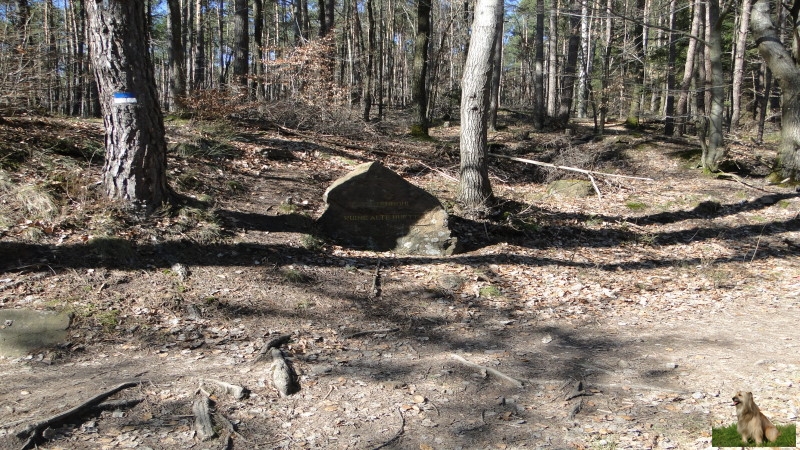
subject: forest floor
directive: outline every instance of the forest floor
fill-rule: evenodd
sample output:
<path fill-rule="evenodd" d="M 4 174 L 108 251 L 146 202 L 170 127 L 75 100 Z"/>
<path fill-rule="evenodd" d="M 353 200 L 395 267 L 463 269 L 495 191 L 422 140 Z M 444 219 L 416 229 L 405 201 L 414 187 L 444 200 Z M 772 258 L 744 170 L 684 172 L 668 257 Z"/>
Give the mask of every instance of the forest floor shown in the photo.
<path fill-rule="evenodd" d="M 0 130 L 0 307 L 67 311 L 74 314 L 67 343 L 20 357 L 0 358 L 0 449 L 22 447 L 15 432 L 129 380 L 142 382 L 114 397 L 144 400 L 133 407 L 93 413 L 46 431 L 38 449 L 390 448 L 405 449 L 709 449 L 712 427 L 736 422 L 731 397 L 739 389 L 751 390 L 761 410 L 779 425 L 797 422 L 800 407 L 800 195 L 795 189 L 770 185 L 765 180 L 776 142 L 757 147 L 747 138 L 730 137 L 727 169 L 742 178 L 705 176 L 697 166 L 699 147 L 692 138 L 664 138 L 655 128 L 632 131 L 613 126 L 604 139 L 590 139 L 591 129 L 573 126 L 573 132 L 529 133 L 520 113 L 504 112 L 501 131 L 489 134 L 493 153 L 652 179 L 648 181 L 595 176 L 600 195 L 573 197 L 548 193 L 547 181 L 585 176 L 497 158 L 491 159 L 491 181 L 500 206 L 485 219 L 470 218 L 457 209 L 458 127 L 435 126 L 431 140 L 414 139 L 384 123 L 337 134 L 233 122 L 168 121 L 170 180 L 176 190 L 194 201 L 144 220 L 134 220 L 101 197 L 97 184 L 101 167 L 102 123 L 51 118 L 8 118 Z M 449 211 L 463 251 L 450 257 L 414 257 L 341 248 L 314 235 L 314 220 L 322 212 L 324 190 L 357 163 L 377 160 L 440 198 Z M 287 333 L 292 341 L 281 348 L 299 375 L 300 392 L 283 398 L 270 386 L 270 362 L 257 360 L 264 343 Z M 212 393 L 218 437 L 201 443 L 196 437 L 192 404 L 201 386 Z M 239 399 L 212 390 L 212 379 L 245 387 L 250 395 Z"/>

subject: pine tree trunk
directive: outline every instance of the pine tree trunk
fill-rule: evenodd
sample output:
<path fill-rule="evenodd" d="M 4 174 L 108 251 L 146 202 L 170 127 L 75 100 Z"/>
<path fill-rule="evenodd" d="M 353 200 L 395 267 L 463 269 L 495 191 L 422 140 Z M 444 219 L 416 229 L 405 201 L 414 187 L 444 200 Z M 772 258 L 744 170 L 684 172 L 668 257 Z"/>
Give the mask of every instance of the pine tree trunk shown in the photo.
<path fill-rule="evenodd" d="M 166 178 L 166 145 L 162 113 L 158 104 L 153 68 L 145 40 L 146 29 L 144 4 L 138 1 L 116 0 L 106 0 L 102 2 L 86 1 L 89 30 L 90 51 L 93 59 L 105 129 L 106 155 L 102 178 L 104 188 L 110 198 L 126 202 L 135 212 L 146 213 L 151 212 L 172 199 Z"/>
<path fill-rule="evenodd" d="M 469 211 L 482 211 L 487 208 L 492 197 L 492 191 L 488 175 L 487 153 L 488 111 L 491 76 L 493 63 L 492 58 L 497 23 L 502 20 L 503 0 L 478 0 L 475 9 L 475 17 L 472 28 L 469 48 L 463 74 L 461 105 L 461 121 L 459 199 Z"/>
<path fill-rule="evenodd" d="M 797 182 L 800 178 L 800 69 L 794 62 L 792 58 L 780 41 L 769 15 L 770 7 L 768 0 L 757 0 L 753 6 L 750 25 L 760 53 L 780 84 L 782 98 L 781 113 L 781 138 L 772 181 L 780 182 L 786 179 Z"/>

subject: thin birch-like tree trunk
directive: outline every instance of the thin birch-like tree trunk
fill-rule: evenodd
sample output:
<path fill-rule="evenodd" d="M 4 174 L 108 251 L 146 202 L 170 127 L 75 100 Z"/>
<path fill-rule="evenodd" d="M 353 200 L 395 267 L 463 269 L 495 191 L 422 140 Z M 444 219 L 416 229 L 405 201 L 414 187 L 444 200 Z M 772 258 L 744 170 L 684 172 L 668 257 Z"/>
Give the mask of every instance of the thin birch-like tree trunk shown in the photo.
<path fill-rule="evenodd" d="M 491 77 L 493 63 L 492 58 L 498 22 L 502 20 L 503 8 L 503 0 L 478 0 L 475 9 L 475 16 L 471 32 L 471 38 L 463 75 L 461 105 L 460 171 L 459 184 L 459 199 L 468 210 L 478 212 L 486 210 L 492 198 L 492 190 L 488 174 L 487 150 L 488 112 Z"/>

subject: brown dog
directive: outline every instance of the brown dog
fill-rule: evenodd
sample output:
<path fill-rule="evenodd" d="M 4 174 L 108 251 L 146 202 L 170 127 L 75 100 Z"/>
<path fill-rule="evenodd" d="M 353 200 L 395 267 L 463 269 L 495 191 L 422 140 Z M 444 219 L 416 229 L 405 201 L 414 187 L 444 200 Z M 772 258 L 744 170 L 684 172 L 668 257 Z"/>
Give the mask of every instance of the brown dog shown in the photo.
<path fill-rule="evenodd" d="M 733 398 L 733 405 L 736 409 L 738 419 L 737 430 L 745 444 L 752 438 L 757 445 L 762 443 L 765 437 L 768 441 L 773 442 L 777 439 L 779 433 L 777 429 L 759 409 L 755 403 L 751 392 L 738 392 Z"/>

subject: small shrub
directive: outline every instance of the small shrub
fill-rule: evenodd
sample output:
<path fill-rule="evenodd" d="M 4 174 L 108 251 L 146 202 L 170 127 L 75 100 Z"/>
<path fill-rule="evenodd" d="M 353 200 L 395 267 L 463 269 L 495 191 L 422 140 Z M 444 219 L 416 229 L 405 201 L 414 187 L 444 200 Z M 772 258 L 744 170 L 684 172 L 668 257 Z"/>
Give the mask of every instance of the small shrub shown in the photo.
<path fill-rule="evenodd" d="M 323 249 L 325 243 L 323 239 L 311 234 L 307 234 L 302 236 L 301 243 L 302 247 L 310 251 L 319 251 Z"/>
<path fill-rule="evenodd" d="M 16 199 L 26 210 L 29 216 L 28 219 L 41 219 L 50 220 L 54 218 L 58 212 L 58 208 L 52 196 L 44 189 L 38 186 L 31 184 L 24 184 L 16 192 Z"/>
<path fill-rule="evenodd" d="M 639 211 L 644 210 L 647 206 L 645 203 L 637 201 L 629 201 L 627 202 L 626 203 L 626 207 L 633 211 Z"/>
<path fill-rule="evenodd" d="M 488 285 L 480 288 L 479 290 L 479 294 L 481 297 L 492 298 L 501 297 L 502 293 L 499 288 L 492 285 Z"/>
<path fill-rule="evenodd" d="M 308 275 L 294 268 L 290 268 L 283 271 L 282 275 L 284 280 L 290 283 L 297 284 L 303 284 L 311 282 L 312 278 Z"/>

